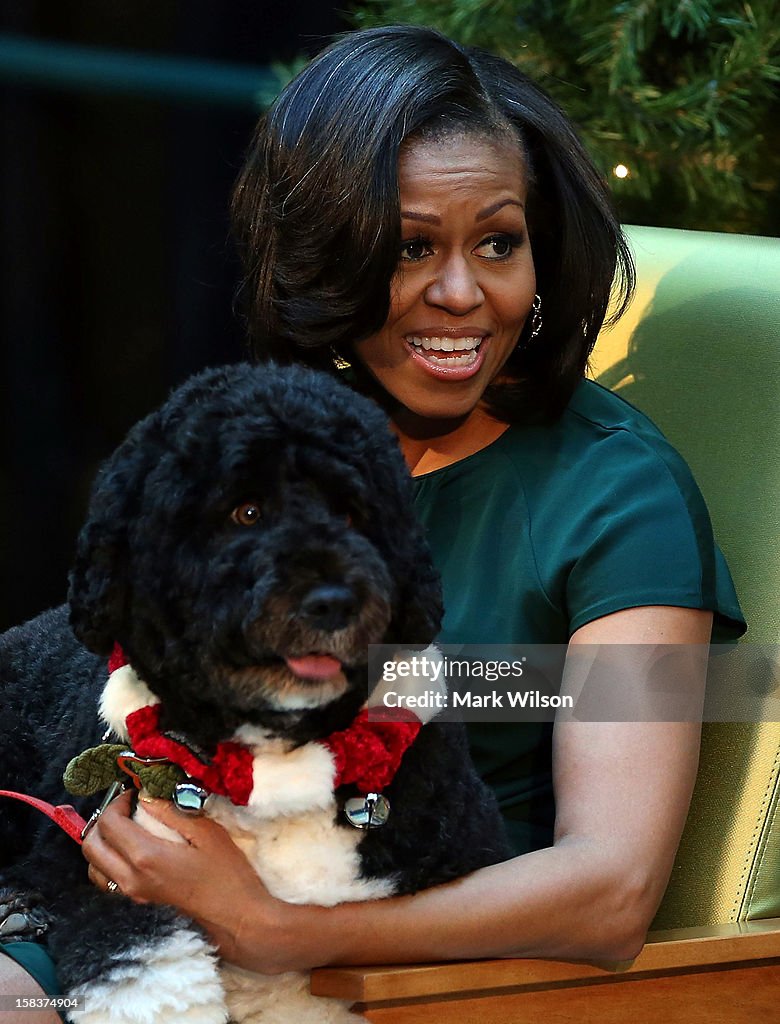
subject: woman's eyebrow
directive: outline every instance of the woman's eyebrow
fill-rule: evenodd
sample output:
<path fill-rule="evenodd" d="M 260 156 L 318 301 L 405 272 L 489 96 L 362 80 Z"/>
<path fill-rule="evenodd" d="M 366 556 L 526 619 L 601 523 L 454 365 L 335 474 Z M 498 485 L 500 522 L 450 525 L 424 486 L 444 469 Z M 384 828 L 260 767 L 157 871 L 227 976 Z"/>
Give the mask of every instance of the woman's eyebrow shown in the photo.
<path fill-rule="evenodd" d="M 524 204 L 518 200 L 507 198 L 490 205 L 477 213 L 475 219 L 477 222 L 491 216 L 507 205 L 514 205 L 524 209 Z"/>
<path fill-rule="evenodd" d="M 441 224 L 441 219 L 437 215 L 431 214 L 427 214 L 414 211 L 405 211 L 401 210 L 401 217 L 405 219 L 415 220 L 435 224 Z"/>
<path fill-rule="evenodd" d="M 475 217 L 475 221 L 481 221 L 491 216 L 507 205 L 514 205 L 524 209 L 524 204 L 518 200 L 507 198 L 496 202 L 478 212 Z M 424 213 L 416 211 L 402 210 L 401 213 L 402 218 L 417 221 L 439 225 L 441 224 L 441 219 L 437 215 Z"/>

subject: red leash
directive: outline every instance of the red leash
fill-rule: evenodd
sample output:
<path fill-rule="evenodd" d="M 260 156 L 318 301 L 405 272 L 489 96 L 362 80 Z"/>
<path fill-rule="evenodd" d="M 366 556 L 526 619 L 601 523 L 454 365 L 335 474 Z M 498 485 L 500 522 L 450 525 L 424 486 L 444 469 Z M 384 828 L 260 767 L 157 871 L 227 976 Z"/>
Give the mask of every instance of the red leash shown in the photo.
<path fill-rule="evenodd" d="M 35 797 L 11 791 L 0 790 L 0 797 L 9 797 L 26 803 L 45 814 L 56 824 L 64 830 L 68 836 L 81 845 L 83 831 L 86 826 L 86 822 L 71 805 L 53 805 Z"/>

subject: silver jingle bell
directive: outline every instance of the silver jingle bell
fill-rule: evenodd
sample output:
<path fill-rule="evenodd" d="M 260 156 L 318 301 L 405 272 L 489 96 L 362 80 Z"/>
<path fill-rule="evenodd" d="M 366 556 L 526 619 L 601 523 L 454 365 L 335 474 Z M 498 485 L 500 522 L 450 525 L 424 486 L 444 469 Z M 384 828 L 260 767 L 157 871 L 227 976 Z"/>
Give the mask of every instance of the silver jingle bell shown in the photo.
<path fill-rule="evenodd" d="M 174 804 L 180 812 L 191 815 L 202 815 L 209 792 L 201 786 L 193 782 L 178 782 L 175 787 L 172 798 Z"/>
<path fill-rule="evenodd" d="M 390 803 L 382 794 L 370 793 L 362 797 L 351 798 L 345 801 L 344 808 L 345 815 L 348 821 L 353 827 L 364 830 L 380 827 L 387 823 L 390 813 Z"/>

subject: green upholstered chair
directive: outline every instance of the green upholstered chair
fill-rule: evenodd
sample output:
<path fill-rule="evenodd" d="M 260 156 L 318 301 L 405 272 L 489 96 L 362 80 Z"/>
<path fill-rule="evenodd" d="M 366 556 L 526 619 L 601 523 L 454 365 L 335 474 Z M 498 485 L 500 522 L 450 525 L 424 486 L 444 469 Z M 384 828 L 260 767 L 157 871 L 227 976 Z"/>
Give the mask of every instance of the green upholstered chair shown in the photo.
<path fill-rule="evenodd" d="M 748 1024 L 777 1018 L 780 990 L 780 723 L 712 724 L 705 726 L 698 784 L 672 879 L 646 948 L 629 969 L 614 971 L 588 964 L 515 959 L 397 967 L 331 968 L 313 972 L 312 991 L 350 1000 L 369 1020 L 386 1024 L 475 1024 L 530 1024 L 538 1021 L 652 1024 L 680 1020 Z M 715 533 L 728 560 L 749 625 L 746 642 L 780 643 L 780 240 L 649 228 L 630 228 L 628 233 L 637 262 L 638 296 L 617 327 L 603 331 L 591 360 L 593 377 L 648 413 L 687 459 L 710 507 Z"/>
<path fill-rule="evenodd" d="M 780 643 L 780 239 L 649 228 L 630 228 L 629 236 L 637 265 L 637 296 L 625 319 L 602 333 L 592 358 L 592 376 L 647 413 L 687 459 L 710 508 L 715 534 L 729 562 L 749 628 L 744 642 Z M 780 916 L 780 723 L 705 725 L 698 784 L 672 880 L 655 925 L 662 928 L 713 924 Z"/>

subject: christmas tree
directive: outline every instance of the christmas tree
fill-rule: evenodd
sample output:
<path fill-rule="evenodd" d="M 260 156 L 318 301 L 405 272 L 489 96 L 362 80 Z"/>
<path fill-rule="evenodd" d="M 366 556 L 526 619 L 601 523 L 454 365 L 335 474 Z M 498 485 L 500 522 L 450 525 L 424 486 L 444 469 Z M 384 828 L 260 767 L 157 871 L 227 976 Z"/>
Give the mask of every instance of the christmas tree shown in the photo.
<path fill-rule="evenodd" d="M 628 222 L 690 228 L 779 234 L 780 137 L 780 0 L 741 3 L 736 0 L 508 0 L 364 0 L 353 7 L 353 23 L 360 28 L 401 22 L 431 26 L 462 43 L 486 48 L 514 62 L 535 79 L 554 97 L 577 125 L 584 142 L 603 173 L 610 178 L 622 218 Z"/>

